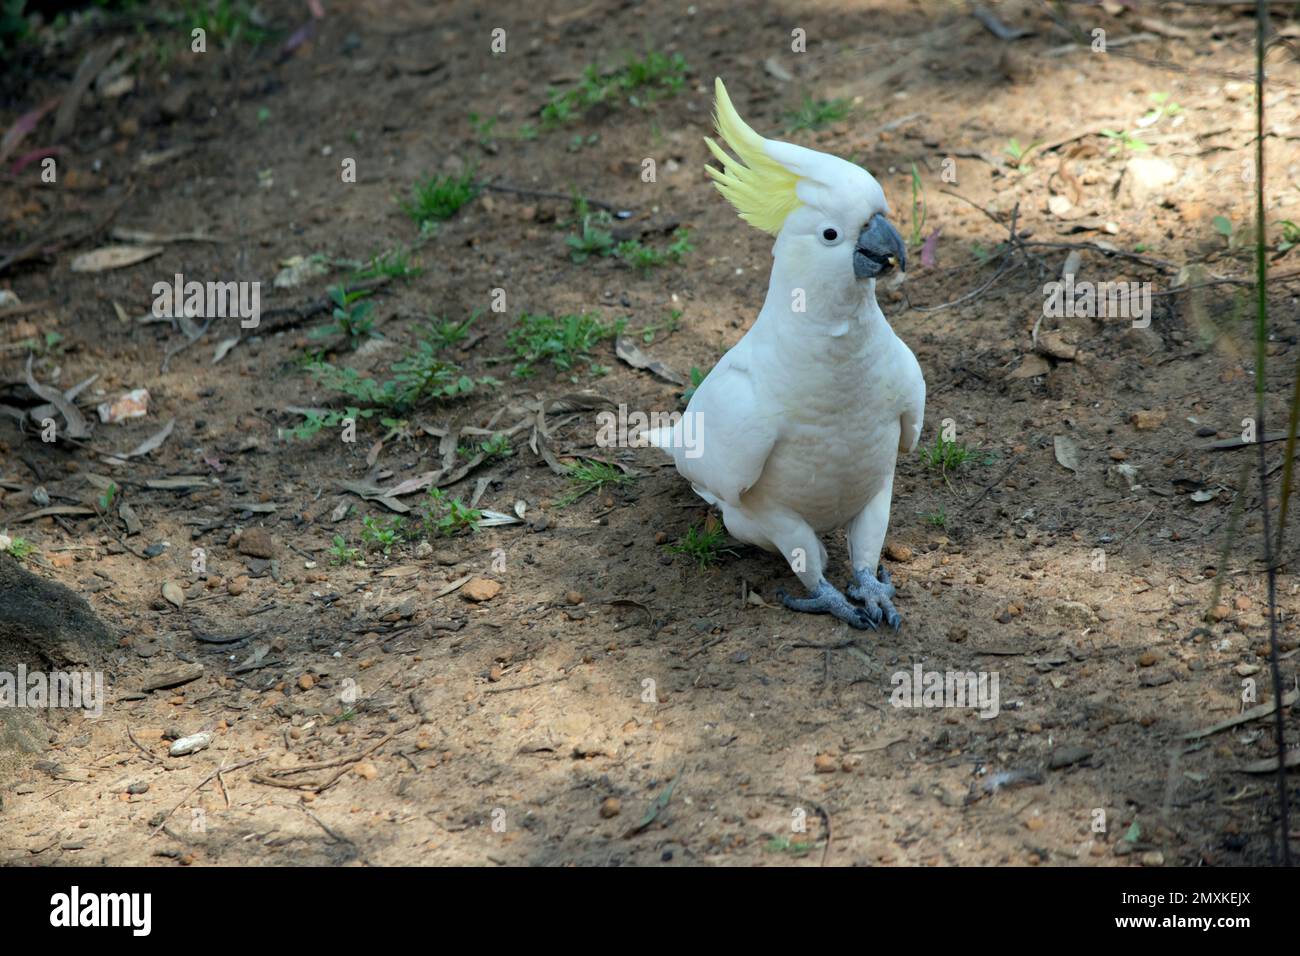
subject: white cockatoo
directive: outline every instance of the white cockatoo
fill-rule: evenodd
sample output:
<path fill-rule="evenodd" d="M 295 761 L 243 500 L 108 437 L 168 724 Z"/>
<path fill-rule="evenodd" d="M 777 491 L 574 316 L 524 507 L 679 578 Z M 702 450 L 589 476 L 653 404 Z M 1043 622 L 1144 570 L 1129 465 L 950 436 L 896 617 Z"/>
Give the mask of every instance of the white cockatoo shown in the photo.
<path fill-rule="evenodd" d="M 779 594 L 785 606 L 797 611 L 829 614 L 857 628 L 876 628 L 882 620 L 897 630 L 900 620 L 892 602 L 894 587 L 879 560 L 887 529 L 897 452 L 916 448 L 922 429 L 926 385 L 916 357 L 889 326 L 875 298 L 876 278 L 906 265 L 905 242 L 887 218 L 889 208 L 881 186 L 867 171 L 839 157 L 759 136 L 738 115 L 720 78 L 716 80 L 716 127 L 735 159 L 710 138 L 704 141 L 723 168 L 705 167 L 721 193 L 748 223 L 776 236 L 766 300 L 752 328 L 722 358 L 696 390 L 680 423 L 646 433 L 649 442 L 671 453 L 679 471 L 703 499 L 720 509 L 727 529 L 737 540 L 782 553 L 809 593 L 804 599 Z M 854 604 L 824 577 L 827 553 L 818 535 L 845 526 L 855 582 L 846 589 Z"/>

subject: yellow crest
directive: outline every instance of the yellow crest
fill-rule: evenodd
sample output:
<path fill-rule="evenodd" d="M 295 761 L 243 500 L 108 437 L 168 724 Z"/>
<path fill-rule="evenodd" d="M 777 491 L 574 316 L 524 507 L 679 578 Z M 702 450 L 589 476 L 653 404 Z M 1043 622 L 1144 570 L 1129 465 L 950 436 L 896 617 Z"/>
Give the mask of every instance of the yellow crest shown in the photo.
<path fill-rule="evenodd" d="M 787 216 L 801 205 L 795 190 L 799 178 L 767 155 L 764 146 L 765 140 L 746 124 L 736 111 L 720 78 L 715 78 L 715 125 L 723 140 L 739 158 L 733 160 L 712 138 L 704 137 L 711 154 L 724 166 L 721 170 L 707 165 L 707 171 L 724 197 L 737 209 L 741 218 L 760 229 L 774 235 L 779 232 Z"/>

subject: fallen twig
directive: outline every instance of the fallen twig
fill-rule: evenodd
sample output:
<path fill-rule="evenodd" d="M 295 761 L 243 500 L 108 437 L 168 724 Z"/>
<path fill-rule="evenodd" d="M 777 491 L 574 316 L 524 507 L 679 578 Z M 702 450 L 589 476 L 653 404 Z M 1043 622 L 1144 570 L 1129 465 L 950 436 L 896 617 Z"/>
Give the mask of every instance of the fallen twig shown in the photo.
<path fill-rule="evenodd" d="M 417 721 L 389 733 L 370 746 L 356 754 L 329 761 L 292 767 L 275 768 L 267 775 L 256 775 L 251 779 L 256 783 L 301 791 L 320 793 L 332 787 L 353 765 L 376 751 L 399 735 L 415 728 L 420 723 Z M 331 768 L 336 766 L 340 767 L 337 773 L 321 783 L 307 781 L 296 783 L 274 779 L 311 771 Z"/>
<path fill-rule="evenodd" d="M 1205 728 L 1187 733 L 1183 739 L 1190 741 L 1197 740 L 1254 720 L 1272 714 L 1276 707 L 1276 701 L 1269 701 L 1248 709 L 1235 717 Z M 1293 689 L 1282 696 L 1282 706 L 1287 707 L 1296 703 L 1300 698 L 1300 690 Z"/>
<path fill-rule="evenodd" d="M 484 689 L 484 693 L 501 693 L 534 688 L 539 686 L 566 681 L 570 675 L 567 673 L 562 675 L 541 680 L 526 684 L 504 687 L 489 687 Z"/>
<path fill-rule="evenodd" d="M 163 817 L 149 836 L 152 837 L 162 830 L 167 821 L 173 813 L 204 786 L 222 772 L 231 772 L 257 763 L 266 759 L 265 755 L 239 763 L 228 768 L 223 765 L 214 770 L 185 794 Z"/>

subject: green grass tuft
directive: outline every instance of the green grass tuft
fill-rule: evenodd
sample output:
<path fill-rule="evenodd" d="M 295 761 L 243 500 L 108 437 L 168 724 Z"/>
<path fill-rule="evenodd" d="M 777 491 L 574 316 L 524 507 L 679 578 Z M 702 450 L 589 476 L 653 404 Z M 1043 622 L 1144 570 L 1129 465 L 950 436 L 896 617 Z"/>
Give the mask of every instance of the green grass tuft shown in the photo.
<path fill-rule="evenodd" d="M 837 122 L 847 117 L 851 111 L 851 103 L 846 99 L 816 100 L 806 95 L 799 109 L 787 113 L 787 133 L 803 130 L 819 130 L 832 123 Z"/>
<path fill-rule="evenodd" d="M 678 542 L 667 549 L 671 552 L 689 555 L 701 571 L 717 564 L 723 554 L 737 556 L 733 549 L 723 548 L 722 544 L 725 540 L 725 531 L 721 523 L 714 515 L 710 514 L 706 518 L 702 526 L 692 525 Z"/>
<path fill-rule="evenodd" d="M 460 175 L 431 176 L 413 183 L 408 200 L 399 200 L 400 208 L 423 232 L 433 225 L 450 219 L 463 207 L 479 195 L 481 188 L 475 181 L 473 171 L 469 170 Z"/>
<path fill-rule="evenodd" d="M 631 484 L 635 479 L 614 466 L 601 461 L 591 460 L 581 460 L 568 465 L 571 489 L 558 503 L 560 507 L 567 507 L 589 494 L 603 489 L 608 486 L 623 486 Z"/>
<path fill-rule="evenodd" d="M 513 374 L 521 378 L 531 374 L 538 363 L 548 362 L 560 371 L 569 372 L 580 361 L 587 361 L 591 366 L 591 352 L 601 342 L 616 337 L 625 327 L 624 319 L 611 324 L 602 323 L 596 313 L 570 314 L 554 317 L 543 314 L 522 313 L 516 326 L 507 334 L 507 345 L 516 360 Z"/>

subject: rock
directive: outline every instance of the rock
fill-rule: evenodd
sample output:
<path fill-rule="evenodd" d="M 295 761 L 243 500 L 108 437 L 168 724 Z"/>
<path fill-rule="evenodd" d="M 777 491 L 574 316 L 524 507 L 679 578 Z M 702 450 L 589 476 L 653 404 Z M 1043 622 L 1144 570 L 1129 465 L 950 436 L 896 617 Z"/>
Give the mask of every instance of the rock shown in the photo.
<path fill-rule="evenodd" d="M 1066 600 L 1062 600 L 1055 603 L 1052 612 L 1074 626 L 1085 627 L 1096 623 L 1097 618 L 1092 608 L 1082 602 Z"/>
<path fill-rule="evenodd" d="M 1073 204 L 1069 198 L 1061 194 L 1057 194 L 1049 197 L 1047 205 L 1050 213 L 1058 217 L 1065 217 L 1073 207 Z"/>
<path fill-rule="evenodd" d="M 1138 666 L 1143 667 L 1149 667 L 1154 665 L 1158 661 L 1158 657 L 1153 651 L 1146 651 L 1137 660 Z"/>
<path fill-rule="evenodd" d="M 156 690 L 175 688 L 191 682 L 203 676 L 205 670 L 202 664 L 183 663 L 176 666 L 154 671 L 144 677 L 140 689 L 141 693 L 149 693 Z"/>
<path fill-rule="evenodd" d="M 602 737 L 595 735 L 589 735 L 579 740 L 573 745 L 572 754 L 575 758 L 593 757 L 611 755 L 610 749 Z"/>
<path fill-rule="evenodd" d="M 1074 745 L 1072 746 L 1063 746 L 1056 748 L 1051 755 L 1048 765 L 1050 769 L 1061 769 L 1084 761 L 1092 756 L 1092 751 L 1082 746 Z"/>
<path fill-rule="evenodd" d="M 565 598 L 568 604 L 573 605 L 579 605 L 583 603 L 584 597 L 581 593 L 575 590 L 571 590 L 566 593 Z"/>
<path fill-rule="evenodd" d="M 1132 491 L 1141 488 L 1140 468 L 1130 462 L 1122 462 L 1106 469 L 1106 484 L 1111 488 L 1126 488 Z"/>
<path fill-rule="evenodd" d="M 417 544 L 414 555 L 417 559 L 427 559 L 433 555 L 433 546 L 426 540 L 422 540 Z"/>
<path fill-rule="evenodd" d="M 360 777 L 366 780 L 375 780 L 379 775 L 378 769 L 372 762 L 366 761 L 358 764 L 354 767 L 354 772 Z"/>
<path fill-rule="evenodd" d="M 839 763 L 834 756 L 824 753 L 819 753 L 814 760 L 814 768 L 816 773 L 835 773 L 839 767 Z"/>
<path fill-rule="evenodd" d="M 1253 85 L 1245 82 L 1232 80 L 1224 83 L 1222 88 L 1224 96 L 1229 100 L 1234 102 L 1248 97 L 1253 99 Z"/>
<path fill-rule="evenodd" d="M 459 563 L 459 557 L 455 552 L 444 550 L 433 553 L 433 559 L 438 565 L 445 566 L 453 566 Z"/>
<path fill-rule="evenodd" d="M 184 592 L 177 583 L 169 581 L 163 584 L 161 591 L 163 598 L 169 603 L 178 608 L 182 607 L 184 603 Z"/>
<path fill-rule="evenodd" d="M 35 716 L 34 709 L 5 707 L 0 709 L 0 753 L 12 750 L 28 753 L 45 753 L 49 744 L 49 733 L 44 723 Z M 16 790 L 19 794 L 25 791 Z"/>
<path fill-rule="evenodd" d="M 147 389 L 136 389 L 120 396 L 112 402 L 101 403 L 97 408 L 97 412 L 101 420 L 105 423 L 118 423 L 129 419 L 147 416 L 150 402 L 150 394 Z"/>
<path fill-rule="evenodd" d="M 1130 325 L 1120 337 L 1120 341 L 1126 346 L 1145 354 L 1161 351 L 1165 348 L 1164 342 L 1159 333 L 1149 326 L 1141 328 Z"/>
<path fill-rule="evenodd" d="M 167 94 L 160 103 L 160 111 L 163 117 L 170 121 L 178 120 L 185 115 L 189 100 L 189 91 L 182 87 L 177 87 Z"/>
<path fill-rule="evenodd" d="M 890 542 L 885 545 L 884 552 L 887 559 L 899 563 L 906 563 L 911 561 L 913 557 L 913 553 L 910 547 L 903 545 Z"/>
<path fill-rule="evenodd" d="M 1168 671 L 1154 672 L 1148 669 L 1142 669 L 1139 674 L 1139 686 L 1147 688 L 1159 687 L 1172 682 L 1174 678 Z"/>
<path fill-rule="evenodd" d="M 71 663 L 83 663 L 96 659 L 116 642 L 116 637 L 95 614 L 84 598 L 57 582 L 32 573 L 7 554 L 0 553 L 0 671 L 13 671 L 20 662 L 48 665 L 47 669 L 62 669 Z M 4 722 L 4 713 L 13 708 L 0 708 L 0 727 Z"/>
<path fill-rule="evenodd" d="M 1038 336 L 1036 345 L 1038 352 L 1051 357 L 1066 361 L 1074 361 L 1078 356 L 1078 350 L 1077 346 L 1069 342 L 1060 331 L 1050 330 L 1041 332 Z"/>
<path fill-rule="evenodd" d="M 621 811 L 621 803 L 618 798 L 610 797 L 604 800 L 600 807 L 600 817 L 608 819 L 618 816 Z"/>
<path fill-rule="evenodd" d="M 1165 861 L 1162 852 L 1158 851 L 1149 851 L 1141 854 L 1139 860 L 1142 866 L 1157 867 L 1163 866 Z"/>
<path fill-rule="evenodd" d="M 1177 166 L 1168 160 L 1153 156 L 1135 156 L 1128 161 L 1124 171 L 1124 182 L 1128 197 L 1136 204 L 1162 201 L 1168 193 L 1170 188 L 1179 178 L 1180 173 Z"/>
<path fill-rule="evenodd" d="M 277 555 L 277 548 L 274 540 L 266 528 L 254 527 L 245 530 L 239 537 L 237 547 L 239 553 L 256 558 L 271 559 Z"/>
<path fill-rule="evenodd" d="M 489 601 L 501 591 L 501 584 L 488 578 L 477 576 L 465 584 L 461 591 L 462 596 L 471 602 L 480 603 Z"/>
<path fill-rule="evenodd" d="M 1162 410 L 1139 410 L 1130 415 L 1130 421 L 1138 431 L 1149 431 L 1157 428 L 1166 421 L 1167 413 Z"/>
<path fill-rule="evenodd" d="M 298 678 L 298 687 L 303 691 L 310 691 L 315 685 L 315 680 L 312 674 L 305 673 Z"/>
<path fill-rule="evenodd" d="M 239 575 L 228 582 L 227 587 L 228 593 L 233 596 L 237 596 L 245 592 L 249 585 L 249 577 L 246 575 Z"/>
<path fill-rule="evenodd" d="M 211 732 L 204 731 L 178 739 L 170 746 L 169 755 L 174 757 L 192 754 L 207 748 L 215 737 Z"/>
<path fill-rule="evenodd" d="M 1216 622 L 1222 621 L 1230 615 L 1231 611 L 1226 605 L 1220 603 L 1212 607 L 1207 613 L 1208 618 Z"/>

